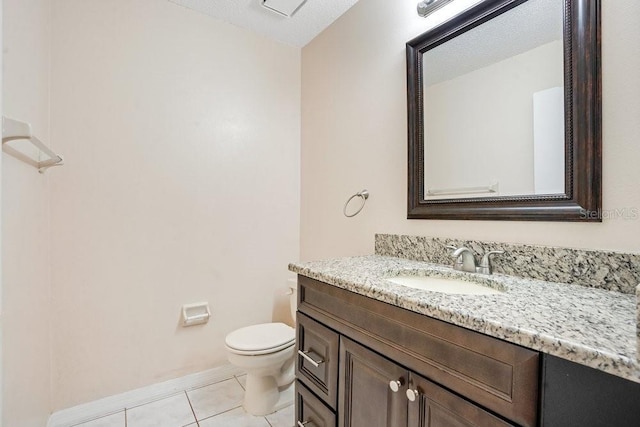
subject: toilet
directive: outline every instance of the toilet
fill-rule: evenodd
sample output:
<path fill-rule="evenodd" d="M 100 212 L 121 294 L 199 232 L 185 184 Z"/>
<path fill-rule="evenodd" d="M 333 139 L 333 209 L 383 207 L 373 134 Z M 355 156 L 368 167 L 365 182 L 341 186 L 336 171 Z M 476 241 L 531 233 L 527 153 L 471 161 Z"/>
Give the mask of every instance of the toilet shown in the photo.
<path fill-rule="evenodd" d="M 231 364 L 247 372 L 244 401 L 243 406 L 246 411 L 253 415 L 265 415 L 276 411 L 292 404 L 294 395 L 295 329 L 283 323 L 264 323 L 240 328 L 228 334 L 225 339 L 225 346 L 228 352 L 228 359 Z M 297 307 L 297 290 L 295 282 L 289 284 L 290 306 L 293 320 Z"/>

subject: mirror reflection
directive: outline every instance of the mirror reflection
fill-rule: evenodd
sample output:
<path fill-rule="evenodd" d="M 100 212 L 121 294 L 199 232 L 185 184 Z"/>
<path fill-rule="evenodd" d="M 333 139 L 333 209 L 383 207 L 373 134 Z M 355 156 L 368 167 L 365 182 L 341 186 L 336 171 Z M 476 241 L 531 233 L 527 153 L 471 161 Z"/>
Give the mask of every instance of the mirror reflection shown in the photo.
<path fill-rule="evenodd" d="M 423 53 L 424 133 L 424 196 L 425 200 L 503 196 L 565 194 L 565 168 L 563 12 L 563 2 L 551 0 L 531 0 L 481 25 Z"/>

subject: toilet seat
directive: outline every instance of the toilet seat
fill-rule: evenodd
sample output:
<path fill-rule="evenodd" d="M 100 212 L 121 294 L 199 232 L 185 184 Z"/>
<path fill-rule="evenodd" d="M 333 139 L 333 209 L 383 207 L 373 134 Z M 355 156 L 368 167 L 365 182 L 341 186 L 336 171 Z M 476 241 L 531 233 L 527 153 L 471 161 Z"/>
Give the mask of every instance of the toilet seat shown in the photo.
<path fill-rule="evenodd" d="M 243 355 L 259 355 L 273 353 L 295 345 L 295 329 L 283 323 L 264 323 L 241 328 L 230 333 L 226 336 L 225 343 L 228 350 L 233 353 Z"/>

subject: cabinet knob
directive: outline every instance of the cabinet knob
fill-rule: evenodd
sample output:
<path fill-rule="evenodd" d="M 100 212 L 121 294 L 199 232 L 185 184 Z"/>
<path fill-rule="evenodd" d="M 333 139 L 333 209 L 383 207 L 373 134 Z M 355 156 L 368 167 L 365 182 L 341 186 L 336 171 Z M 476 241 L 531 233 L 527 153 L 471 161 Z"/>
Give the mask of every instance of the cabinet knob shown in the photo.
<path fill-rule="evenodd" d="M 403 379 L 401 378 L 398 380 L 393 380 L 389 382 L 389 387 L 393 393 L 398 392 L 400 388 L 404 383 Z"/>
<path fill-rule="evenodd" d="M 416 389 L 407 389 L 406 391 L 406 395 L 409 401 L 413 402 L 417 400 L 420 394 L 420 392 Z"/>

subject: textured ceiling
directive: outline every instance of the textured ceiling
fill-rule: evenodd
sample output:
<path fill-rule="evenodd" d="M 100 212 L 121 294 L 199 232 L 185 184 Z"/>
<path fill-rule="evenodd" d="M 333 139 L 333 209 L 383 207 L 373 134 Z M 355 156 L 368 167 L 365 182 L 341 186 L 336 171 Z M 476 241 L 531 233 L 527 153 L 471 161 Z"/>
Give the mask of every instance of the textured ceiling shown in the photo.
<path fill-rule="evenodd" d="M 525 52 L 550 42 L 563 39 L 563 2 L 556 0 L 531 0 L 435 48 L 425 53 L 424 60 L 424 81 L 427 86 L 459 76 Z"/>
<path fill-rule="evenodd" d="M 269 38 L 294 46 L 303 47 L 355 4 L 359 0 L 309 0 L 291 17 L 281 16 L 261 6 L 262 0 L 167 0 L 172 2 L 263 35 Z"/>

